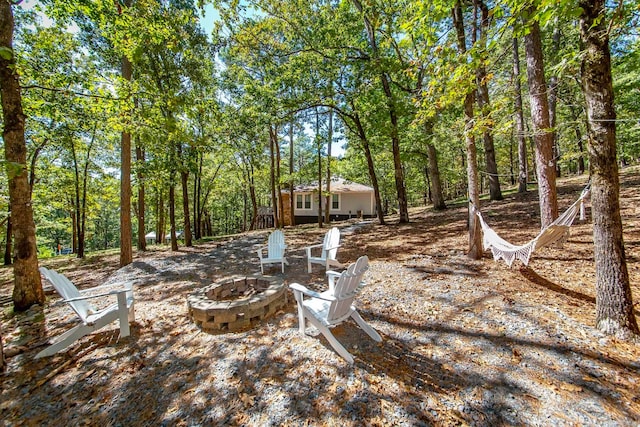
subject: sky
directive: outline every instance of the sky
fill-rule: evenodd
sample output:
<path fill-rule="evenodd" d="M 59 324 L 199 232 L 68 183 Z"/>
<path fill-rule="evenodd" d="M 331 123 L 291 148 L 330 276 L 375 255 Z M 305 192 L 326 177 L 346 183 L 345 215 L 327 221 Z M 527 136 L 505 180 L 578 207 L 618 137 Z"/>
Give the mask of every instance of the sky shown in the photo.
<path fill-rule="evenodd" d="M 200 22 L 202 27 L 207 35 L 210 36 L 213 29 L 213 23 L 219 19 L 219 14 L 212 4 L 207 4 L 204 8 L 204 17 L 201 13 L 201 18 Z"/>

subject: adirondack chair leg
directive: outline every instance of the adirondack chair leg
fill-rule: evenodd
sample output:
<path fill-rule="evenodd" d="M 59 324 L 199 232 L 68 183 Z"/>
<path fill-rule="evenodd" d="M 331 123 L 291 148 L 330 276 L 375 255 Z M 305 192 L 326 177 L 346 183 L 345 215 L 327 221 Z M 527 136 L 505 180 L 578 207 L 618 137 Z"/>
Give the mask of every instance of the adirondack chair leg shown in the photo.
<path fill-rule="evenodd" d="M 353 364 L 354 362 L 354 358 L 339 341 L 335 338 L 331 332 L 328 327 L 321 323 L 313 316 L 309 316 L 308 319 L 325 337 L 337 353 L 347 361 L 348 363 Z"/>
<path fill-rule="evenodd" d="M 85 325 L 84 324 L 80 324 L 57 337 L 58 341 L 46 348 L 40 352 L 35 356 L 36 359 L 44 357 L 50 356 L 66 348 L 76 341 L 80 338 L 84 336 L 93 331 L 93 328 Z"/>
<path fill-rule="evenodd" d="M 312 272 L 312 264 L 310 259 L 311 257 L 311 250 L 309 249 L 307 249 L 307 255 L 308 273 L 311 274 Z"/>
<path fill-rule="evenodd" d="M 377 342 L 381 342 L 382 340 L 381 336 L 377 332 L 377 331 L 364 321 L 357 311 L 353 311 L 351 316 L 356 322 L 371 338 Z"/>
<path fill-rule="evenodd" d="M 117 295 L 118 303 L 118 314 L 120 326 L 120 338 L 128 337 L 130 334 L 129 318 L 129 314 L 126 303 L 126 293 L 122 292 Z"/>
<path fill-rule="evenodd" d="M 296 300 L 298 308 L 299 330 L 300 333 L 303 334 L 305 333 L 305 322 L 304 309 L 302 303 L 302 298 L 303 300 L 302 294 L 298 292 L 294 292 L 294 296 Z"/>

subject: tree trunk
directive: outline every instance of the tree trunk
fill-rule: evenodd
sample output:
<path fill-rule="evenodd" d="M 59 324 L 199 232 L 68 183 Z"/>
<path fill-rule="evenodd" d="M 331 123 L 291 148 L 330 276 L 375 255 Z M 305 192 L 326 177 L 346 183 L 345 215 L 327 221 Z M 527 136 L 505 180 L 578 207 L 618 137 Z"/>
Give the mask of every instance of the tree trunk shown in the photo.
<path fill-rule="evenodd" d="M 72 208 L 70 216 L 71 216 L 72 228 L 72 253 L 77 253 L 78 243 L 78 230 L 76 218 L 75 202 L 72 202 Z"/>
<path fill-rule="evenodd" d="M 320 122 L 318 109 L 316 108 L 315 112 L 316 120 L 315 134 L 317 154 L 317 158 L 318 198 L 317 215 L 318 227 L 321 228 L 323 227 L 322 196 L 322 144 L 320 136 Z"/>
<path fill-rule="evenodd" d="M 280 144 L 278 136 L 277 127 L 274 133 L 275 138 L 274 142 L 276 151 L 276 193 L 278 205 L 278 217 L 280 226 L 284 228 L 284 206 L 282 197 L 281 176 L 281 172 L 280 168 L 281 164 L 281 159 Z"/>
<path fill-rule="evenodd" d="M 527 62 L 527 72 L 530 94 L 530 104 L 536 150 L 536 162 L 541 222 L 541 228 L 546 227 L 558 217 L 555 164 L 553 157 L 553 140 L 550 127 L 548 102 L 544 72 L 544 64 L 539 24 L 536 20 L 528 23 L 529 31 L 524 37 Z"/>
<path fill-rule="evenodd" d="M 71 137 L 71 148 L 74 165 L 74 174 L 76 215 L 75 213 L 77 236 L 77 248 L 76 255 L 79 259 L 84 258 L 85 246 L 86 224 L 87 198 L 87 190 L 89 175 L 88 171 L 89 167 L 92 146 L 95 140 L 97 125 L 96 121 L 93 131 L 92 137 L 88 146 L 81 174 L 79 167 L 79 161 L 75 143 Z"/>
<path fill-rule="evenodd" d="M 128 110 L 123 112 L 123 118 L 126 122 L 121 137 L 121 171 L 120 194 L 120 266 L 126 266 L 132 262 L 132 232 L 131 209 L 131 135 L 128 129 L 131 116 L 131 111 Z M 126 56 L 122 56 L 121 73 L 123 79 L 130 83 L 132 77 L 132 64 Z M 131 5 L 132 0 L 124 0 L 124 6 L 128 9 Z"/>
<path fill-rule="evenodd" d="M 488 177 L 489 185 L 490 200 L 503 200 L 502 196 L 496 159 L 493 132 L 493 127 L 489 114 L 491 109 L 487 79 L 486 69 L 484 65 L 480 65 L 476 71 L 476 76 L 478 96 L 478 105 L 482 115 L 484 123 L 483 130 L 483 143 L 485 155 L 485 165 Z M 489 22 L 488 9 L 483 1 L 478 0 L 476 6 L 481 10 L 480 37 L 479 41 L 483 60 L 487 57 L 486 50 L 487 27 Z M 480 64 L 485 63 L 481 60 Z"/>
<path fill-rule="evenodd" d="M 513 51 L 513 81 L 514 81 L 515 131 L 518 143 L 518 161 L 519 165 L 518 182 L 518 193 L 527 193 L 528 168 L 527 163 L 527 148 L 525 134 L 524 120 L 520 79 L 520 66 L 518 40 L 514 37 L 512 41 Z"/>
<path fill-rule="evenodd" d="M 626 263 L 619 203 L 619 181 L 616 154 L 616 117 L 612 84 L 610 49 L 605 14 L 604 0 L 582 1 L 579 2 L 582 9 L 580 22 L 581 36 L 585 49 L 581 67 L 583 90 L 585 96 L 589 126 L 589 148 L 592 186 L 591 193 L 594 229 L 594 252 L 596 268 L 596 327 L 605 333 L 625 337 L 639 334 L 638 326 L 634 313 L 628 272 Z"/>
<path fill-rule="evenodd" d="M 175 202 L 175 186 L 174 182 L 175 174 L 173 172 L 170 180 L 169 195 L 169 209 L 170 229 L 171 251 L 178 251 L 177 237 L 176 232 Z"/>
<path fill-rule="evenodd" d="M 180 173 L 181 179 L 181 183 L 183 198 L 182 196 L 183 202 L 184 228 L 183 232 L 185 244 L 186 247 L 193 247 L 190 219 L 189 205 L 188 182 L 189 171 L 183 169 Z"/>
<path fill-rule="evenodd" d="M 250 226 L 250 230 L 255 230 L 257 225 L 258 209 L 258 205 L 256 192 L 254 179 L 253 172 L 253 165 L 250 165 L 248 172 L 249 177 L 249 188 L 250 198 L 252 206 L 252 220 Z"/>
<path fill-rule="evenodd" d="M 278 199 L 276 193 L 276 175 L 275 152 L 275 133 L 276 131 L 273 126 L 269 125 L 269 142 L 270 166 L 270 180 L 271 192 L 274 226 L 276 229 L 280 228 L 278 206 Z"/>
<path fill-rule="evenodd" d="M 146 251 L 146 244 L 145 213 L 145 179 L 142 168 L 145 162 L 145 153 L 142 147 L 141 148 L 140 138 L 137 138 L 136 151 L 137 171 L 136 169 L 138 184 L 138 211 L 137 216 L 138 228 L 137 249 L 140 251 Z"/>
<path fill-rule="evenodd" d="M 292 118 L 289 128 L 289 138 L 290 142 L 289 147 L 289 173 L 290 179 L 289 183 L 290 195 L 290 225 L 295 227 L 295 195 L 294 188 L 295 184 L 294 179 L 294 123 Z"/>
<path fill-rule="evenodd" d="M 430 143 L 427 144 L 429 163 L 429 170 L 431 185 L 431 199 L 435 210 L 443 210 L 447 208 L 442 189 L 442 184 L 440 175 L 437 155 L 437 151 L 434 145 Z"/>
<path fill-rule="evenodd" d="M 45 300 L 38 265 L 35 226 L 31 201 L 31 190 L 28 180 L 27 162 L 26 155 L 27 151 L 24 132 L 25 118 L 22 108 L 21 91 L 13 48 L 14 21 L 10 1 L 0 1 L 0 47 L 3 51 L 0 57 L 0 94 L 2 99 L 3 121 L 4 126 L 3 135 L 9 191 L 9 204 L 12 217 L 15 248 L 13 274 L 14 287 L 13 292 L 14 308 L 19 311 L 26 310 L 34 304 L 42 304 Z"/>
<path fill-rule="evenodd" d="M 465 135 L 468 193 L 469 200 L 477 207 L 480 207 L 479 199 L 478 184 L 477 154 L 473 130 L 474 115 L 473 104 L 474 104 L 473 89 L 465 97 L 464 105 L 465 123 Z M 469 247 L 467 256 L 472 259 L 480 259 L 482 256 L 482 241 L 481 230 L 477 215 L 475 213 L 474 209 L 470 208 L 468 217 L 469 233 Z M 466 56 L 466 41 L 461 3 L 459 0 L 452 11 L 454 24 L 456 31 L 458 43 L 458 51 L 461 56 Z"/>
<path fill-rule="evenodd" d="M 572 105 L 568 105 L 571 112 L 571 117 L 574 124 L 575 133 L 576 137 L 576 141 L 579 153 L 578 162 L 578 170 L 579 174 L 584 174 L 585 170 L 584 154 L 584 150 L 582 133 L 580 127 L 578 123 L 579 117 L 578 113 L 575 110 L 577 109 Z"/>
<path fill-rule="evenodd" d="M 433 143 L 427 142 L 428 157 L 429 165 L 429 176 L 431 183 L 431 199 L 435 210 L 442 210 L 446 209 L 446 206 L 443 194 L 436 149 Z M 431 120 L 425 123 L 425 128 L 428 139 L 432 137 L 434 124 Z"/>
<path fill-rule="evenodd" d="M 363 8 L 360 0 L 353 0 L 353 2 L 359 12 L 363 14 L 364 23 L 375 63 L 374 64 L 378 69 L 379 76 L 385 96 L 391 126 L 390 129 L 391 134 L 395 181 L 399 212 L 399 223 L 409 223 L 408 204 L 405 186 L 404 173 L 400 156 L 400 142 L 398 126 L 398 118 L 394 99 L 390 84 L 390 79 L 383 67 L 375 35 L 375 30 L 370 20 L 363 12 Z"/>
<path fill-rule="evenodd" d="M 11 213 L 9 212 L 7 219 L 6 234 L 6 238 L 4 256 L 4 266 L 8 266 L 12 264 L 12 228 Z"/>
<path fill-rule="evenodd" d="M 75 145 L 72 136 L 71 139 L 71 150 L 73 159 L 74 173 L 74 204 L 75 210 L 74 214 L 76 235 L 77 235 L 76 246 L 74 250 L 76 257 L 80 259 L 84 257 L 84 235 L 81 223 L 82 213 L 82 208 L 83 204 L 80 195 L 81 191 L 80 184 L 80 174 L 78 168 L 78 162 Z"/>
<path fill-rule="evenodd" d="M 557 107 L 558 77 L 554 72 L 549 79 L 549 95 L 548 99 L 549 103 L 549 113 L 551 132 L 554 160 L 556 167 L 556 177 L 561 177 L 561 171 L 559 163 L 560 155 L 560 150 L 557 137 L 556 125 Z M 552 58 L 556 58 L 560 48 L 560 41 L 561 37 L 560 28 L 558 24 L 558 19 L 556 16 L 552 40 Z"/>
<path fill-rule="evenodd" d="M 367 136 L 361 121 L 357 112 L 356 112 L 354 103 L 351 100 L 351 106 L 354 112 L 353 116 L 351 117 L 356 127 L 360 141 L 362 144 L 363 149 L 367 162 L 368 172 L 374 192 L 376 213 L 380 224 L 382 225 L 386 225 L 384 218 L 384 212 L 381 198 L 379 188 L 375 167 Z"/>
<path fill-rule="evenodd" d="M 198 173 L 194 180 L 194 229 L 196 241 L 197 240 L 202 238 L 202 181 L 203 159 L 204 155 L 201 151 L 198 155 Z"/>
<path fill-rule="evenodd" d="M 163 244 L 165 239 L 164 240 L 165 232 L 165 213 L 164 204 L 163 191 L 161 187 L 159 187 L 157 192 L 158 196 L 156 215 L 157 220 L 156 235 L 156 244 Z"/>
<path fill-rule="evenodd" d="M 331 190 L 331 153 L 333 134 L 333 110 L 330 108 L 328 112 L 329 116 L 328 128 L 327 149 L 327 154 L 326 177 L 326 187 L 325 210 L 325 223 L 329 224 L 331 222 L 330 217 L 331 199 L 332 197 L 330 192 Z"/>

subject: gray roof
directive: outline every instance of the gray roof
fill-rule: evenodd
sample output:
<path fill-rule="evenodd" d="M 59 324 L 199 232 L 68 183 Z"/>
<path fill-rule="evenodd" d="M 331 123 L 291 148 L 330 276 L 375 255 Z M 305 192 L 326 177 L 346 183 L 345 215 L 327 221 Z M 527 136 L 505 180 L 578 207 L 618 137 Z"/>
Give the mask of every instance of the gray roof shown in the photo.
<path fill-rule="evenodd" d="M 331 193 L 363 193 L 374 192 L 373 187 L 345 180 L 341 178 L 332 178 L 330 188 Z M 294 187 L 294 192 L 301 193 L 307 193 L 314 192 L 318 190 L 317 182 L 306 185 L 299 185 Z M 326 182 L 322 183 L 323 190 L 326 189 Z M 283 192 L 290 192 L 287 190 L 283 190 Z"/>

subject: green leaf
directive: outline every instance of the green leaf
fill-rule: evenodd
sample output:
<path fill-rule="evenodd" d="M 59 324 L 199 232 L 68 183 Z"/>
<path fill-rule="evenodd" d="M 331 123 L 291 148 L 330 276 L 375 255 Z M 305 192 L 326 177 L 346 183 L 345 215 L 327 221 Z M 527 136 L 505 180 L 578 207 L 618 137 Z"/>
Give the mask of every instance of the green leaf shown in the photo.
<path fill-rule="evenodd" d="M 25 168 L 25 164 L 15 163 L 17 162 L 4 161 L 5 166 L 7 173 L 9 179 L 12 179 L 16 177 L 22 173 Z"/>
<path fill-rule="evenodd" d="M 5 46 L 1 46 L 3 47 L 0 47 L 0 57 L 1 57 L 6 60 L 10 60 L 12 58 L 13 54 L 13 50 Z"/>

